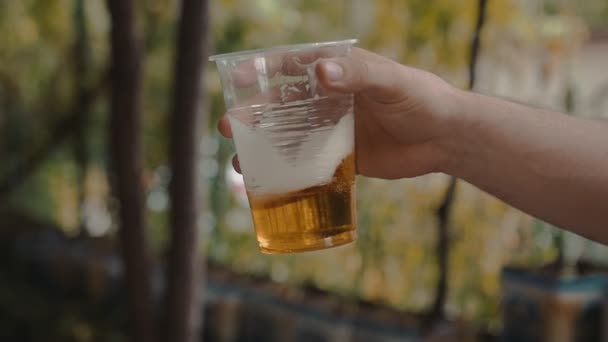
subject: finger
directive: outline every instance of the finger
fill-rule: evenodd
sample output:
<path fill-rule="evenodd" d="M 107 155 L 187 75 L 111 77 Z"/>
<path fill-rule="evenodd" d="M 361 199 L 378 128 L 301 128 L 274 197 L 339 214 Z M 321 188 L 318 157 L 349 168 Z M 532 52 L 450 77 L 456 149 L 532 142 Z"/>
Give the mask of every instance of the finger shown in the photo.
<path fill-rule="evenodd" d="M 276 121 L 276 115 L 265 116 L 265 113 L 271 113 L 272 109 L 271 105 L 279 105 L 305 99 L 310 97 L 308 90 L 304 84 L 294 84 L 286 88 L 280 87 L 274 87 L 266 92 L 256 94 L 240 103 L 239 107 L 230 111 L 229 113 L 224 114 L 218 122 L 217 128 L 221 135 L 228 139 L 233 138 L 233 134 L 230 122 L 230 120 L 237 120 L 247 126 L 263 125 L 266 122 L 271 122 Z"/>
<path fill-rule="evenodd" d="M 232 158 L 232 164 L 235 171 L 239 173 L 242 173 L 240 166 L 240 165 L 237 154 Z"/>
<path fill-rule="evenodd" d="M 352 51 L 351 52 L 351 56 L 352 56 L 359 59 L 366 60 L 372 62 L 379 63 L 383 63 L 391 60 L 383 56 L 364 49 L 356 47 L 353 47 Z"/>
<path fill-rule="evenodd" d="M 308 68 L 321 58 L 328 58 L 336 55 L 335 53 L 327 49 L 320 49 L 316 50 L 303 52 L 301 51 L 286 53 L 283 57 L 281 71 L 283 74 L 293 76 L 304 75 L 308 73 Z"/>
<path fill-rule="evenodd" d="M 351 93 L 357 93 L 363 91 L 368 92 L 379 101 L 384 102 L 394 102 L 398 99 L 403 96 L 403 90 L 405 79 L 404 67 L 396 63 L 387 60 L 377 59 L 366 59 L 355 56 L 347 57 L 324 59 L 317 64 L 316 72 L 320 82 L 327 89 L 340 92 Z"/>
<path fill-rule="evenodd" d="M 282 64 L 282 56 L 277 55 L 254 57 L 240 63 L 232 72 L 232 81 L 235 87 L 240 88 L 249 87 L 257 83 L 259 75 L 269 78 L 273 77 L 280 69 Z"/>
<path fill-rule="evenodd" d="M 284 85 L 272 87 L 266 91 L 254 94 L 248 98 L 243 100 L 239 103 L 238 108 L 234 109 L 234 113 L 240 113 L 243 117 L 241 111 L 250 110 L 264 110 L 269 104 L 280 104 L 306 99 L 310 97 L 310 93 L 305 84 L 300 84 L 294 83 L 286 86 Z"/>
<path fill-rule="evenodd" d="M 218 123 L 218 130 L 221 134 L 223 136 L 227 138 L 232 138 L 232 132 L 228 117 L 224 114 Z"/>
<path fill-rule="evenodd" d="M 257 83 L 260 75 L 270 78 L 275 76 L 278 71 L 284 75 L 297 76 L 302 75 L 306 75 L 310 66 L 321 58 L 328 57 L 334 55 L 330 50 L 324 49 L 309 51 L 282 52 L 266 56 L 262 56 L 244 61 L 236 67 L 232 74 L 233 85 L 238 88 L 242 88 L 249 87 Z"/>

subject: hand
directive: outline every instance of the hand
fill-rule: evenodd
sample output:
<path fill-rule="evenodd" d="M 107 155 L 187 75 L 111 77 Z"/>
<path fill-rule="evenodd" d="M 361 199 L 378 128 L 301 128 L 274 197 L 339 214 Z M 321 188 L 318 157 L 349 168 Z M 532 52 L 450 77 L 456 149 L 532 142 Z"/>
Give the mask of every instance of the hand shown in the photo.
<path fill-rule="evenodd" d="M 441 170 L 446 158 L 442 145 L 451 131 L 449 122 L 453 119 L 452 108 L 456 92 L 452 87 L 435 75 L 399 64 L 386 58 L 355 47 L 350 57 L 322 59 L 317 65 L 316 73 L 322 86 L 329 90 L 355 94 L 355 130 L 357 171 L 366 176 L 391 179 L 417 176 Z M 232 137 L 228 121 L 225 116 L 219 123 L 219 130 L 225 137 Z M 238 159 L 233 160 L 235 169 L 239 170 Z"/>

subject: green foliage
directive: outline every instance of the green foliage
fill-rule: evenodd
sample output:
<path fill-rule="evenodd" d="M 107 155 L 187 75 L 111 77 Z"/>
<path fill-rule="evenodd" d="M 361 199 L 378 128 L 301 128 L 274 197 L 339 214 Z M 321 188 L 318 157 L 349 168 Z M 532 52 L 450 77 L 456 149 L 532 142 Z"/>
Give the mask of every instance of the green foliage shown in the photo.
<path fill-rule="evenodd" d="M 437 277 L 434 252 L 435 210 L 446 183 L 444 176 L 433 175 L 419 179 L 387 182 L 369 179 L 358 179 L 359 237 L 358 243 L 328 251 L 289 256 L 268 256 L 260 254 L 252 231 L 248 212 L 230 190 L 226 176 L 233 150 L 231 142 L 215 133 L 215 125 L 225 110 L 216 68 L 209 64 L 205 76 L 207 121 L 200 127 L 206 136 L 205 143 L 218 147 L 208 157 L 217 163 L 205 176 L 205 230 L 210 232 L 207 246 L 209 257 L 243 272 L 266 275 L 277 281 L 298 284 L 311 282 L 347 297 L 378 300 L 403 309 L 424 311 L 432 300 L 429 290 Z M 465 85 L 466 63 L 477 1 L 427 0 L 393 1 L 222 0 L 212 1 L 211 52 L 217 53 L 289 43 L 319 41 L 355 37 L 360 39 L 359 45 L 412 65 L 438 72 L 455 84 Z M 104 0 L 18 0 L 0 0 L 0 179 L 9 172 L 35 147 L 46 142 L 52 126 L 66 115 L 76 96 L 73 71 L 75 38 L 79 32 L 86 36 L 89 65 L 83 78 L 88 86 L 107 72 L 109 24 Z M 546 244 L 547 228 L 538 226 L 529 218 L 470 186 L 463 185 L 454 208 L 449 301 L 450 313 L 496 324 L 499 287 L 498 276 L 501 266 L 508 262 L 538 265 L 550 260 L 556 252 L 550 242 Z M 146 0 L 138 2 L 145 60 L 142 95 L 145 183 L 150 194 L 156 189 L 166 192 L 166 182 L 159 180 L 158 170 L 167 164 L 167 123 L 171 105 L 177 2 L 173 0 Z M 73 234 L 80 226 L 78 175 L 71 146 L 63 144 L 10 199 L 9 205 L 25 208 L 34 215 L 57 222 Z M 519 46 L 539 45 L 538 20 L 521 0 L 491 0 L 488 15 L 488 28 L 484 35 L 482 49 L 487 55 L 499 54 L 506 35 Z M 90 111 L 86 131 L 89 160 L 86 176 L 107 184 L 107 98 L 103 97 Z M 154 245 L 159 253 L 165 247 L 167 236 L 167 210 L 149 211 L 148 221 Z M 578 1 L 595 23 L 605 22 L 608 8 L 605 1 Z M 112 212 L 113 203 L 107 188 L 103 187 L 85 190 L 87 198 L 101 198 L 101 209 Z"/>

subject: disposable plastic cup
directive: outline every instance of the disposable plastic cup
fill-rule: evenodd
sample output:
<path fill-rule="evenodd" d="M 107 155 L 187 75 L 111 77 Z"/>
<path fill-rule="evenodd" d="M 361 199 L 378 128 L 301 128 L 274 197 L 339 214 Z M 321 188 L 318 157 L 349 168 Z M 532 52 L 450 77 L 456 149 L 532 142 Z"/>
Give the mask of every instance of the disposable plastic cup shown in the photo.
<path fill-rule="evenodd" d="M 315 71 L 317 63 L 324 58 L 348 56 L 356 39 L 340 41 L 290 45 L 210 56 L 210 60 L 216 62 L 221 80 L 226 108 L 244 180 L 258 242 L 263 253 L 290 253 L 323 249 L 345 244 L 356 240 L 355 172 L 353 95 L 328 91 L 319 84 Z"/>

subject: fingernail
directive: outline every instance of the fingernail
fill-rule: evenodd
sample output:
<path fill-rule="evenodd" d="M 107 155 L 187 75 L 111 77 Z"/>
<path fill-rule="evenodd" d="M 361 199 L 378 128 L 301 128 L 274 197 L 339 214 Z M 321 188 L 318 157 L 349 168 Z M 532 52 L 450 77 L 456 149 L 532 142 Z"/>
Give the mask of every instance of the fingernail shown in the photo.
<path fill-rule="evenodd" d="M 344 70 L 340 64 L 333 62 L 329 61 L 324 63 L 324 66 L 326 74 L 331 81 L 337 81 L 342 79 L 344 75 Z"/>

